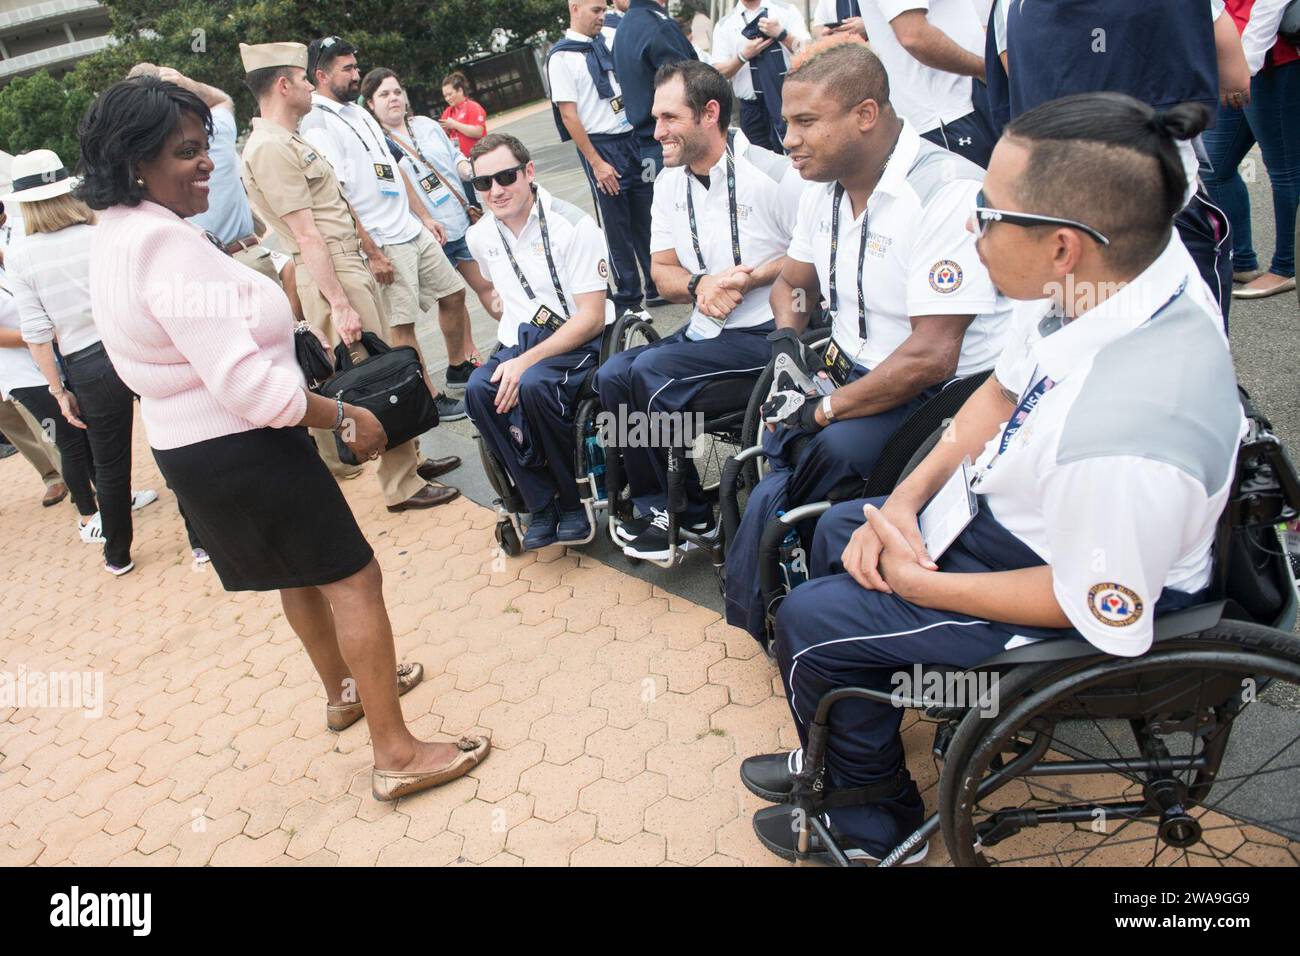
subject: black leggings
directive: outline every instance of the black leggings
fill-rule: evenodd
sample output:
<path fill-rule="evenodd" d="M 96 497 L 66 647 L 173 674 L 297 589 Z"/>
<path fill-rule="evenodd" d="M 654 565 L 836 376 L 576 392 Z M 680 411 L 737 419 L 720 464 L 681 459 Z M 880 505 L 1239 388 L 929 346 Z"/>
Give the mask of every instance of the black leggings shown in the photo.
<path fill-rule="evenodd" d="M 43 385 L 12 389 L 11 394 L 41 425 L 44 440 L 53 440 L 60 453 L 62 478 L 79 513 L 84 517 L 90 517 L 98 510 L 91 478 L 93 460 L 86 430 L 70 424 L 63 416 L 58 402 Z"/>

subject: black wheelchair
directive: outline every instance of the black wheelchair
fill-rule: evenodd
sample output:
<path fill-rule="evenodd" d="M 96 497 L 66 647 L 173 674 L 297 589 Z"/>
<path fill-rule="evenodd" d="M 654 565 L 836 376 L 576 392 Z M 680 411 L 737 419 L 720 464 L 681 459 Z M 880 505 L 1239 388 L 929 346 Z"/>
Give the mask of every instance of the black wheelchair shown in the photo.
<path fill-rule="evenodd" d="M 598 364 L 586 373 L 580 389 L 574 420 L 575 451 L 574 474 L 580 498 L 591 529 L 585 540 L 567 543 L 567 547 L 589 544 L 596 537 L 599 516 L 607 507 L 605 469 L 606 456 L 601 444 L 598 425 L 599 399 L 594 387 L 596 369 L 614 353 L 658 340 L 659 336 L 651 324 L 630 311 L 604 328 Z M 477 433 L 475 437 L 484 470 L 497 497 L 493 501 L 497 514 L 494 536 L 503 553 L 512 557 L 521 554 L 528 513 L 523 500 L 503 463 L 498 460 Z"/>
<path fill-rule="evenodd" d="M 1294 635 L 1298 588 L 1278 527 L 1300 515 L 1300 481 L 1285 449 L 1242 393 L 1250 428 L 1239 449 L 1233 487 L 1216 532 L 1211 600 L 1158 618 L 1152 648 L 1138 658 L 1109 657 L 1082 640 L 1062 639 L 1029 643 L 1002 652 L 969 670 L 923 664 L 921 687 L 939 691 L 903 699 L 873 689 L 845 687 L 820 699 L 790 801 L 800 813 L 799 857 L 808 858 L 814 833 L 821 845 L 818 858 L 848 866 L 849 859 L 821 818 L 827 808 L 874 802 L 870 790 L 831 792 L 824 777 L 830 713 L 837 702 L 854 697 L 915 709 L 904 730 L 923 720 L 934 724 L 932 756 L 937 765 L 937 809 L 877 865 L 900 865 L 938 830 L 955 865 L 1295 865 L 1300 862 L 1300 639 Z M 764 538 L 771 612 L 781 603 L 777 553 L 770 545 L 795 523 L 830 507 L 826 501 L 784 514 Z M 873 476 L 860 496 L 885 493 L 921 459 L 919 448 L 896 475 Z M 977 687 L 994 688 L 993 709 L 970 693 Z"/>

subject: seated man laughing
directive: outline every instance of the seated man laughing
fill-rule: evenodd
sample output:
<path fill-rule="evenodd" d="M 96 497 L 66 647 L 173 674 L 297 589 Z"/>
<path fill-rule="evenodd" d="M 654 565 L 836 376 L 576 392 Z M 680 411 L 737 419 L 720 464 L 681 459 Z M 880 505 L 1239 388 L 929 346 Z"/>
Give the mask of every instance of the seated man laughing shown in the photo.
<path fill-rule="evenodd" d="M 837 504 L 817 524 L 808 583 L 791 592 L 777 614 L 775 652 L 802 743 L 821 696 L 842 686 L 893 690 L 892 675 L 919 663 L 971 667 L 1003 650 L 1013 639 L 1084 638 L 1104 653 L 1137 657 L 1151 646 L 1156 615 L 1203 600 L 1211 578 L 1211 544 L 1229 489 L 1244 419 L 1217 305 L 1171 225 L 1193 182 L 1186 141 L 1203 129 L 1209 113 L 1196 103 L 1160 112 L 1122 94 L 1096 93 L 1058 99 L 1017 117 L 995 150 L 972 222 L 981 258 L 998 288 L 1017 302 L 1011 329 L 992 377 L 964 404 L 942 442 L 888 498 Z M 828 811 L 829 827 L 852 860 L 880 859 L 923 822 L 922 800 L 904 765 L 898 706 L 851 698 L 832 708 L 825 770 L 830 791 L 875 786 L 878 801 Z M 927 554 L 917 515 L 970 457 L 969 480 L 979 511 L 937 563 Z M 740 774 L 748 789 L 776 803 L 787 799 L 803 757 L 801 751 L 746 759 Z M 798 835 L 791 807 L 761 809 L 753 820 L 758 837 L 773 853 L 792 858 Z M 906 862 L 924 857 L 924 844 Z"/>

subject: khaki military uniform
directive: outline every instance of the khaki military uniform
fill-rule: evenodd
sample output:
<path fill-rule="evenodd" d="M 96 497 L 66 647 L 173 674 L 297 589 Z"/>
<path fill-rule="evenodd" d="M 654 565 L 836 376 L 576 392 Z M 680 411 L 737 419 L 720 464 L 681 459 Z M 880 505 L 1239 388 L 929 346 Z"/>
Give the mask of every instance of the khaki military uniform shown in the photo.
<path fill-rule="evenodd" d="M 269 249 L 259 243 L 233 253 L 232 257 L 236 260 L 275 282 L 279 282 L 279 275 L 276 269 Z"/>
<path fill-rule="evenodd" d="M 243 179 L 253 210 L 276 234 L 295 260 L 297 288 L 306 321 L 336 344 L 340 339 L 332 321 L 330 306 L 303 261 L 293 233 L 284 222 L 283 215 L 308 208 L 330 252 L 335 272 L 364 329 L 388 339 L 388 327 L 376 283 L 361 257 L 356 226 L 331 165 L 308 141 L 263 118 L 255 118 L 243 154 Z M 390 506 L 402 503 L 427 485 L 415 472 L 419 464 L 417 442 L 412 440 L 382 454 L 378 472 L 385 503 Z M 322 455 L 335 473 L 344 468 L 338 460 L 333 434 L 327 431 L 312 430 Z M 358 357 L 364 354 L 358 343 L 354 350 Z"/>

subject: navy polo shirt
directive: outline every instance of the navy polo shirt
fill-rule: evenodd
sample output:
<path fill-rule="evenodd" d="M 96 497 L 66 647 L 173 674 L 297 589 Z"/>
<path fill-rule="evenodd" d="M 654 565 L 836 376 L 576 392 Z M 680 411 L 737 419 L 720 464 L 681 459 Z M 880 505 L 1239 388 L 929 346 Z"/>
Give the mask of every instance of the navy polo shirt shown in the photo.
<path fill-rule="evenodd" d="M 694 49 L 680 28 L 655 0 L 631 0 L 628 11 L 623 15 L 616 32 L 612 51 L 616 75 L 623 94 L 626 119 L 633 127 L 639 141 L 653 143 L 655 122 L 651 113 L 654 91 L 653 77 L 661 65 L 686 59 L 697 59 Z"/>
<path fill-rule="evenodd" d="M 1204 103 L 1214 117 L 1218 102 L 1218 68 L 1210 3 L 1199 0 L 1033 0 L 1007 0 L 1006 38 L 1011 74 L 1005 79 L 992 42 L 986 56 L 990 73 L 990 90 L 1004 93 L 1012 118 L 1042 103 L 1074 93 L 1108 91 L 1129 94 L 1159 109 L 1190 101 Z"/>

